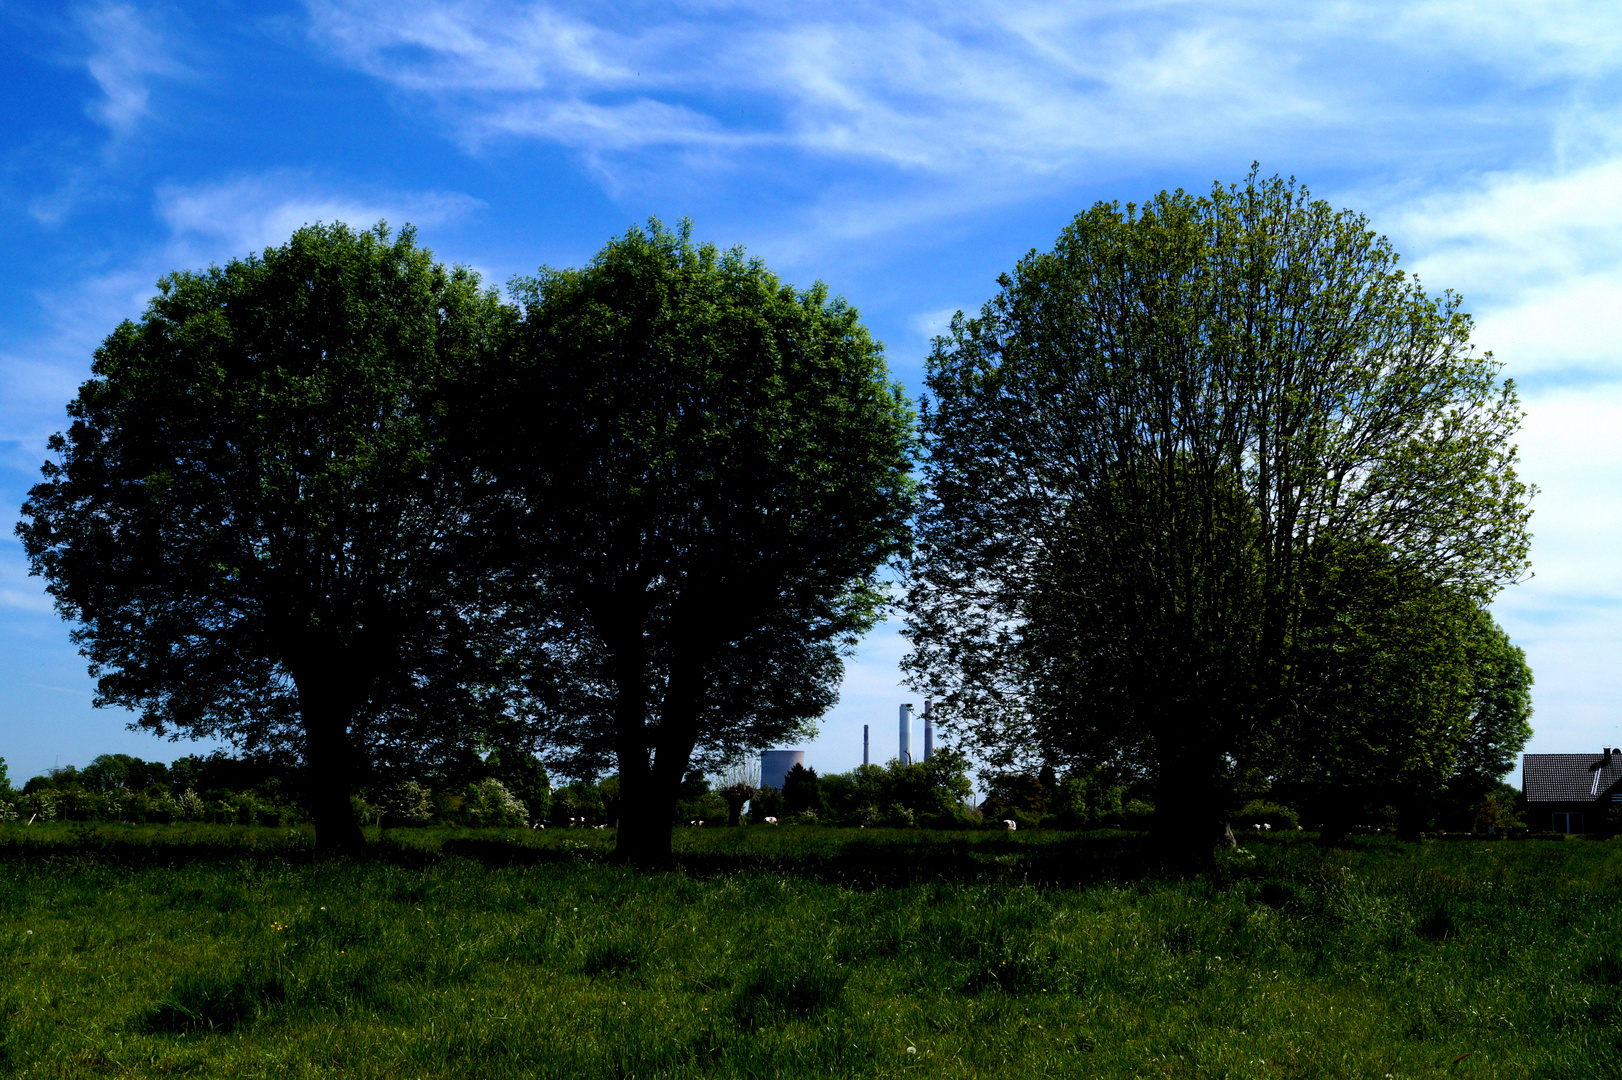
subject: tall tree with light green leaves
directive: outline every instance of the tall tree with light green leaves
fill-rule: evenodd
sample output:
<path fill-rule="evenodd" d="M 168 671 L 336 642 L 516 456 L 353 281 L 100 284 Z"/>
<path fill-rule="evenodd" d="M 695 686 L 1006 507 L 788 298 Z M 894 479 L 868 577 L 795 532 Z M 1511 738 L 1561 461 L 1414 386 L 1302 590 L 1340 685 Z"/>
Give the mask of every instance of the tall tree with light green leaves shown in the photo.
<path fill-rule="evenodd" d="M 1301 652 L 1310 646 L 1324 581 L 1376 547 L 1399 573 L 1480 604 L 1527 570 L 1529 489 L 1514 473 L 1518 401 L 1493 360 L 1470 347 L 1470 320 L 1453 294 L 1432 295 L 1398 268 L 1396 254 L 1362 216 L 1315 201 L 1292 181 L 1251 177 L 1200 197 L 1164 191 L 1141 206 L 1100 204 L 1074 218 L 1051 251 L 1028 254 L 976 317 L 959 314 L 932 350 L 922 423 L 927 456 L 916 557 L 908 576 L 909 680 L 937 698 L 939 720 L 976 738 L 993 758 L 1040 753 L 1083 759 L 1155 783 L 1158 833 L 1172 863 L 1194 867 L 1208 861 L 1236 782 L 1295 751 L 1287 745 L 1302 703 L 1316 696 Z"/>

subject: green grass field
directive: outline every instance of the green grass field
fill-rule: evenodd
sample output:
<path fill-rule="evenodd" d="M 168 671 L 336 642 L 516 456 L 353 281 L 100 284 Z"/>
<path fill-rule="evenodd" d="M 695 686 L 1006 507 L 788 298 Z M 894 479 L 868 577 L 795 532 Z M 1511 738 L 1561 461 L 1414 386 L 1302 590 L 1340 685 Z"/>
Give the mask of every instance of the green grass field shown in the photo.
<path fill-rule="evenodd" d="M 1140 871 L 1141 838 L 1129 835 L 946 833 L 790 829 L 684 830 L 678 837 L 680 870 L 646 875 L 608 863 L 608 832 L 479 833 L 436 830 L 390 833 L 365 862 L 314 861 L 306 832 L 215 827 L 0 827 L 0 1076 L 710 1077 L 896 1076 L 1617 1078 L 1622 1068 L 1622 842 L 1363 842 L 1337 850 L 1294 836 L 1251 839 L 1210 878 L 1163 881 Z"/>

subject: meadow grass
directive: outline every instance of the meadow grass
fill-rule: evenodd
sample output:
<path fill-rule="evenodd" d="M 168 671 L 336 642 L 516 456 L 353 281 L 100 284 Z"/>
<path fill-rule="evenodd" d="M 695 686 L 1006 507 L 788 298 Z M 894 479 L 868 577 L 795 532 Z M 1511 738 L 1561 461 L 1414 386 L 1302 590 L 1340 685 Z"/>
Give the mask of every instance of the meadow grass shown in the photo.
<path fill-rule="evenodd" d="M 0 827 L 0 1076 L 711 1077 L 902 1076 L 1612 1078 L 1622 1074 L 1622 841 L 1398 842 L 1376 839 L 1325 848 L 1302 836 L 1251 838 L 1211 876 L 1177 880 L 1145 873 L 1142 838 L 1131 834 L 991 833 L 765 828 L 681 831 L 677 870 L 646 874 L 611 864 L 609 832 L 394 831 L 375 841 L 373 858 L 317 861 L 305 830 L 49 825 Z"/>

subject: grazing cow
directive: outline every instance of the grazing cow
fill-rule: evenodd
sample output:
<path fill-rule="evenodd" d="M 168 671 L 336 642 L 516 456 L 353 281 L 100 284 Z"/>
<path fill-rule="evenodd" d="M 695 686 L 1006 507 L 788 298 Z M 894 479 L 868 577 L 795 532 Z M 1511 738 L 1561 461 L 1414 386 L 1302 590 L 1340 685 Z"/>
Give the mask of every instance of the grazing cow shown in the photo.
<path fill-rule="evenodd" d="M 769 816 L 764 818 L 764 823 L 772 825 L 778 825 L 778 818 Z"/>
<path fill-rule="evenodd" d="M 1017 822 L 1012 819 L 1002 819 L 1001 823 L 1007 831 L 1017 831 Z"/>

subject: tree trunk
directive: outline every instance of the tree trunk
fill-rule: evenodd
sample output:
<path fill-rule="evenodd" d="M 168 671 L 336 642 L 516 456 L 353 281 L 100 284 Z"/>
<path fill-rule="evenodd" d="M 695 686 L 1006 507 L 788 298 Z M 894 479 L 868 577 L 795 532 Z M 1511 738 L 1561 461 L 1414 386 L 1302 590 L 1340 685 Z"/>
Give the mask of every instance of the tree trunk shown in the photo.
<path fill-rule="evenodd" d="M 672 845 L 675 807 L 697 737 L 698 704 L 702 693 L 699 673 L 703 666 L 692 658 L 684 658 L 670 679 L 661 705 L 655 752 L 650 763 L 647 748 L 648 728 L 640 710 L 633 717 L 629 710 L 619 710 L 620 730 L 619 751 L 622 811 L 616 845 L 616 857 L 637 867 L 660 868 L 673 863 Z"/>
<path fill-rule="evenodd" d="M 315 824 L 317 852 L 324 854 L 350 855 L 365 850 L 364 837 L 350 804 L 356 773 L 354 755 L 347 730 L 353 715 L 353 693 L 344 688 L 332 664 L 313 664 L 294 675 L 299 695 L 301 720 L 305 736 L 305 802 Z"/>
<path fill-rule="evenodd" d="M 1196 874 L 1215 869 L 1215 846 L 1232 839 L 1224 807 L 1218 805 L 1215 778 L 1217 767 L 1217 755 L 1204 753 L 1199 748 L 1174 744 L 1161 752 L 1160 774 L 1156 790 L 1156 814 L 1150 834 L 1161 864 L 1172 873 Z"/>

